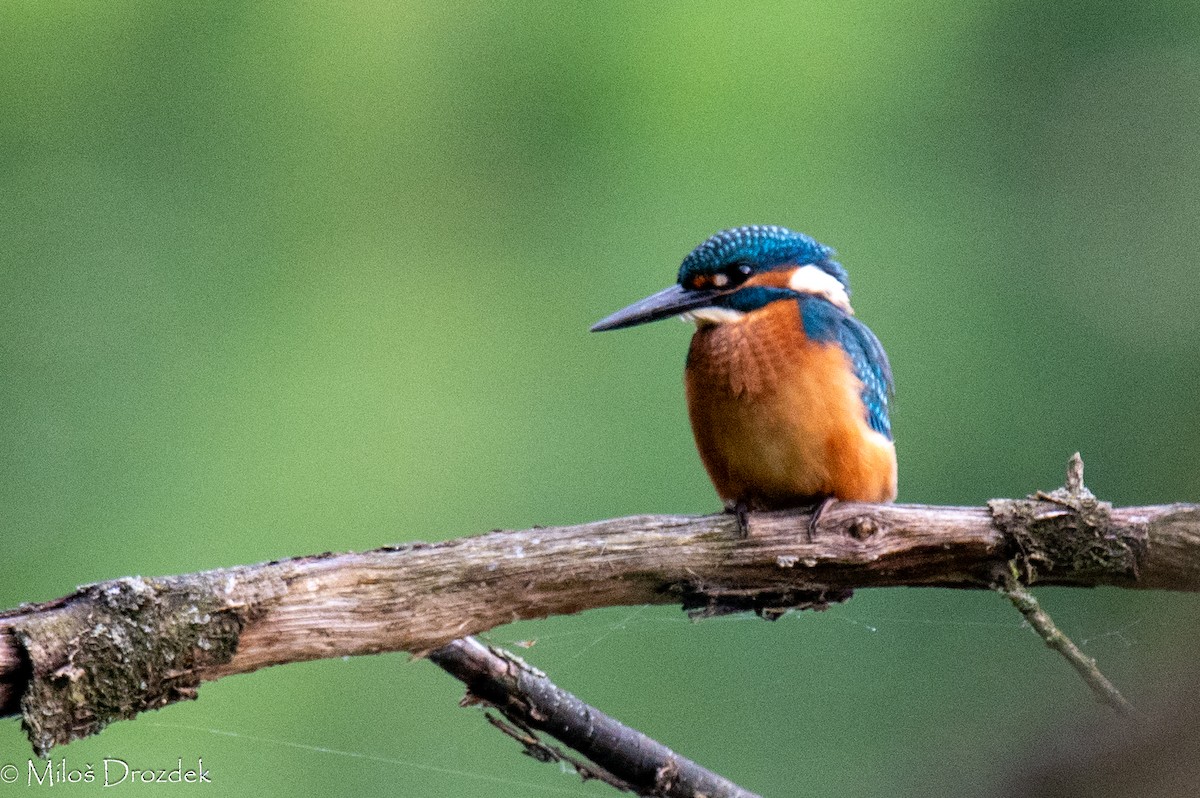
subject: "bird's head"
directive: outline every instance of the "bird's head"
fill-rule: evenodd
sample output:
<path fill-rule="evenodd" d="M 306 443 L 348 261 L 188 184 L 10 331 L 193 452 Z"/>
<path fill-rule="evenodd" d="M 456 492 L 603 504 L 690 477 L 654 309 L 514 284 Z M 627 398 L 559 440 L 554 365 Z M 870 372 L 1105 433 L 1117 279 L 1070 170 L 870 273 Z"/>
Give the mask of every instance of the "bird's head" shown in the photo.
<path fill-rule="evenodd" d="M 806 294 L 819 296 L 849 312 L 849 285 L 846 270 L 832 258 L 834 251 L 808 236 L 777 226 L 751 225 L 720 231 L 695 248 L 682 262 L 676 284 L 612 314 L 593 325 L 592 332 L 619 329 L 674 316 L 688 316 L 700 324 L 717 324 L 736 321 L 769 303 Z"/>

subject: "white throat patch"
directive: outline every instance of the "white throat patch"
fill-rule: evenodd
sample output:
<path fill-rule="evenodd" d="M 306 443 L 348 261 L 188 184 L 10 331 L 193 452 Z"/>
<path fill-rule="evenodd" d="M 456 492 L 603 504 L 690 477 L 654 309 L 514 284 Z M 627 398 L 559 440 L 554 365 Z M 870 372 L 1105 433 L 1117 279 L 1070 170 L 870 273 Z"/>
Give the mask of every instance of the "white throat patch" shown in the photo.
<path fill-rule="evenodd" d="M 789 280 L 789 288 L 797 292 L 813 294 L 821 297 L 847 312 L 852 313 L 847 291 L 838 279 L 813 264 L 796 269 Z"/>
<path fill-rule="evenodd" d="M 745 317 L 745 313 L 735 310 L 717 307 L 705 307 L 681 314 L 679 318 L 685 321 L 694 322 L 697 326 L 714 325 L 737 322 Z"/>

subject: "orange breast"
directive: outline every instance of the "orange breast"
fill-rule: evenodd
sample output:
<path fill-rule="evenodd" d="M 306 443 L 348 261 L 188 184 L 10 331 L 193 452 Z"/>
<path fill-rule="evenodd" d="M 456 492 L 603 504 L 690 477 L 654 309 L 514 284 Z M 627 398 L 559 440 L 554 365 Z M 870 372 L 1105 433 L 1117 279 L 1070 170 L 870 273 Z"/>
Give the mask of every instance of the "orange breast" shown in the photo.
<path fill-rule="evenodd" d="M 804 335 L 797 304 L 781 300 L 749 314 L 743 320 L 698 328 L 691 342 L 685 378 L 690 419 L 701 459 L 722 500 L 730 506 L 740 501 L 755 509 L 772 509 L 808 503 L 826 495 L 840 499 L 878 502 L 893 501 L 896 494 L 896 458 L 892 442 L 868 426 L 860 396 L 861 386 L 846 355 L 836 344 L 811 341 Z"/>

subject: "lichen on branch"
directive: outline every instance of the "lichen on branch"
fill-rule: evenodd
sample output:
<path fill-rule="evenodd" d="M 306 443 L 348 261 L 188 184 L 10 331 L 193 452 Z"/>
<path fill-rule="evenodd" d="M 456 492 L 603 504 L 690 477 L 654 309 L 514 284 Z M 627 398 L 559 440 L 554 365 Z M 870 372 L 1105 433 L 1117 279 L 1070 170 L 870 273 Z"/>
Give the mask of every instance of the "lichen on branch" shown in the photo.
<path fill-rule="evenodd" d="M 418 655 L 506 623 L 613 606 L 676 603 L 702 615 L 751 609 L 770 619 L 791 608 L 818 608 L 866 587 L 917 586 L 993 589 L 1013 559 L 1021 565 L 1021 582 L 1027 585 L 1093 585 L 1200 591 L 1200 505 L 1112 508 L 1083 492 L 1081 479 L 1076 487 L 982 508 L 836 503 L 822 514 L 816 536 L 809 539 L 807 511 L 752 514 L 746 538 L 732 516 L 639 516 L 564 527 L 494 532 L 432 544 L 404 544 L 361 553 L 325 554 L 155 579 L 128 578 L 87 586 L 61 599 L 0 612 L 0 715 L 20 713 L 39 753 L 147 709 L 194 696 L 199 683 L 286 662 L 404 650 Z"/>

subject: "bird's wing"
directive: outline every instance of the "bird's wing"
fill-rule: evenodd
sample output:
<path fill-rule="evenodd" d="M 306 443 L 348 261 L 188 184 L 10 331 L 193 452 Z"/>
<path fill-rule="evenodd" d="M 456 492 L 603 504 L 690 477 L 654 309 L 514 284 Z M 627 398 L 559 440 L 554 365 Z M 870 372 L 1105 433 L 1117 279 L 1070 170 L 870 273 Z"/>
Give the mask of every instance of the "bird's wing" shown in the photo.
<path fill-rule="evenodd" d="M 871 428 L 891 439 L 891 427 L 889 413 L 890 400 L 894 390 L 892 375 L 888 358 L 879 340 L 867 326 L 853 316 L 845 315 L 837 329 L 838 341 L 850 359 L 856 375 L 863 385 L 861 396 L 866 409 L 868 422 Z"/>

